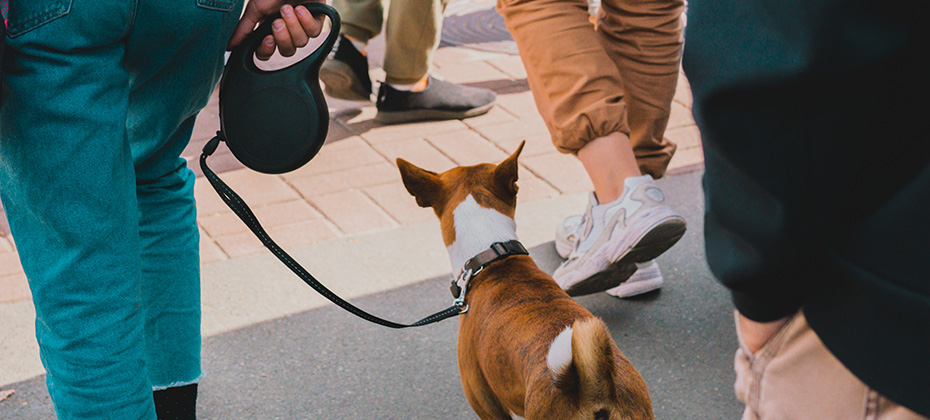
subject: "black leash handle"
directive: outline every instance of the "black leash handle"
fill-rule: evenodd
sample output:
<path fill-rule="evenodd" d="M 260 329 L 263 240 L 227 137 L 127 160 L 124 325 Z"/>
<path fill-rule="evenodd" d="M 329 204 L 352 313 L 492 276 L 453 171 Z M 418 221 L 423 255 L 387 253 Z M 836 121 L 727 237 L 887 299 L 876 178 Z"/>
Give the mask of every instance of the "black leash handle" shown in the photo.
<path fill-rule="evenodd" d="M 222 138 L 222 133 L 218 132 L 204 147 L 200 159 L 200 166 L 205 176 L 219 195 L 227 205 L 274 255 L 302 280 L 325 298 L 349 312 L 370 322 L 391 328 L 399 329 L 426 325 L 441 321 L 461 314 L 463 308 L 456 305 L 431 315 L 411 324 L 400 324 L 373 315 L 349 303 L 333 293 L 317 280 L 278 245 L 273 241 L 263 228 L 247 204 L 208 167 L 206 161 L 208 156 L 213 154 Z"/>

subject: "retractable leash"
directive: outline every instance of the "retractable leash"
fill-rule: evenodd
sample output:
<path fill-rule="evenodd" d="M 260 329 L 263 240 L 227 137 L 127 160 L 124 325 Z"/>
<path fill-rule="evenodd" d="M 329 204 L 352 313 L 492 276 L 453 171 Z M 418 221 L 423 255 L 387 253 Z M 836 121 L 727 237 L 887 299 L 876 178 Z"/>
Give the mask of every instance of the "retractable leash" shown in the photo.
<path fill-rule="evenodd" d="M 312 13 L 321 13 L 329 17 L 332 23 L 331 32 L 320 48 L 298 63 L 284 69 L 269 71 L 260 70 L 254 64 L 253 55 L 263 38 L 271 33 L 271 24 L 277 15 L 268 19 L 231 53 L 220 84 L 220 112 L 221 130 L 205 145 L 199 162 L 204 175 L 226 204 L 249 228 L 274 255 L 307 284 L 323 296 L 340 307 L 361 318 L 380 325 L 397 329 L 427 325 L 464 313 L 467 307 L 464 301 L 464 290 L 453 306 L 410 324 L 395 323 L 368 313 L 344 300 L 325 287 L 270 238 L 246 203 L 207 166 L 207 158 L 214 152 L 221 141 L 225 141 L 235 157 L 250 169 L 269 174 L 278 174 L 298 169 L 315 156 L 322 146 L 327 134 L 329 118 L 327 105 L 320 88 L 318 77 L 319 68 L 333 47 L 340 30 L 340 20 L 337 12 L 332 7 L 319 3 L 303 4 Z"/>

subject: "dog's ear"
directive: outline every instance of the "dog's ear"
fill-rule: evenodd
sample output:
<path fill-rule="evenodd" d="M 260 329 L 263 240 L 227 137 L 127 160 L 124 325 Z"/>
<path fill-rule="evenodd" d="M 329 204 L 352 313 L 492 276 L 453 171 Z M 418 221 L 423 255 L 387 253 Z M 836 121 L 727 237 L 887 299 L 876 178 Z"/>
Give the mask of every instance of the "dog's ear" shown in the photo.
<path fill-rule="evenodd" d="M 516 182 L 518 178 L 518 164 L 517 159 L 525 144 L 525 139 L 518 147 L 516 151 L 497 166 L 494 171 L 494 183 L 499 187 L 510 194 L 516 195 L 517 189 Z"/>
<path fill-rule="evenodd" d="M 436 204 L 436 199 L 441 192 L 441 182 L 437 173 L 420 168 L 400 158 L 396 158 L 396 162 L 401 174 L 402 180 L 405 187 L 410 194 L 415 197 L 418 205 L 422 207 L 430 207 Z"/>

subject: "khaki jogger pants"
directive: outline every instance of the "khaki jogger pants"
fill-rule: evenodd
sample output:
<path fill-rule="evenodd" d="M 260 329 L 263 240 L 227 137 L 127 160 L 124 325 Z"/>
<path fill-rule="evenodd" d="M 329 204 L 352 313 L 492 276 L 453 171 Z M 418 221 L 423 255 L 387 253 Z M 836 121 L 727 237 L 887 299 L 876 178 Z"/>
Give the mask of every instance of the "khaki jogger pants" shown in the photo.
<path fill-rule="evenodd" d="M 562 152 L 575 153 L 589 141 L 619 131 L 629 135 L 640 170 L 658 179 L 663 174 L 677 146 L 663 138 L 678 80 L 682 43 L 684 0 L 603 0 L 595 26 L 590 24 L 587 0 L 498 0 L 497 6 L 518 46 L 539 111 L 547 125 L 555 145 Z"/>
<path fill-rule="evenodd" d="M 386 40 L 384 67 L 387 84 L 415 84 L 430 72 L 433 56 L 440 42 L 444 8 L 448 0 L 354 0 L 334 0 L 333 5 L 338 11 L 342 20 L 342 33 L 354 39 L 365 42 L 376 36 L 384 29 Z M 387 20 L 385 26 L 384 8 L 386 3 L 388 8 Z"/>
<path fill-rule="evenodd" d="M 749 351 L 742 338 L 741 332 L 737 329 L 740 345 L 735 358 L 736 383 L 735 392 L 738 399 L 747 406 L 741 420 L 928 420 L 924 417 L 887 399 L 859 380 L 834 357 L 809 326 L 803 313 L 799 312 L 760 349 L 754 353 Z"/>

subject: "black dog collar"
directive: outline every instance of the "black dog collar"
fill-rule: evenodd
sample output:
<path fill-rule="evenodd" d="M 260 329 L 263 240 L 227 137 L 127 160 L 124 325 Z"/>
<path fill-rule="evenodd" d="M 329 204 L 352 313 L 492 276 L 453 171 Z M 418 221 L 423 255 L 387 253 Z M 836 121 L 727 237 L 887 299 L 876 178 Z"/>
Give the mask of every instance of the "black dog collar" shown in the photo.
<path fill-rule="evenodd" d="M 499 259 L 505 258 L 512 255 L 528 255 L 529 253 L 517 239 L 504 242 L 498 242 L 491 245 L 490 248 L 469 259 L 464 265 L 463 271 L 458 278 L 453 279 L 451 286 L 451 291 L 455 298 L 455 304 L 462 309 L 463 314 L 467 309 L 465 302 L 465 297 L 469 280 L 480 272 L 489 264 Z"/>

